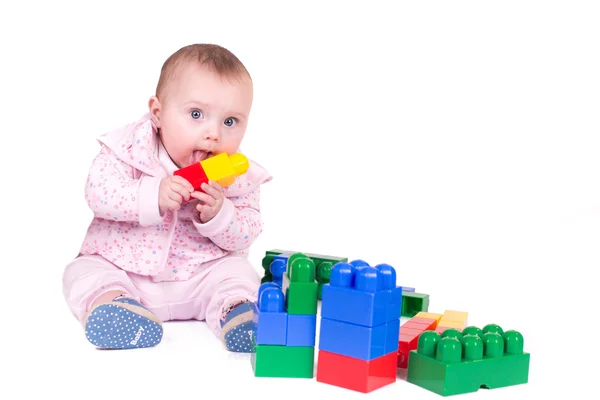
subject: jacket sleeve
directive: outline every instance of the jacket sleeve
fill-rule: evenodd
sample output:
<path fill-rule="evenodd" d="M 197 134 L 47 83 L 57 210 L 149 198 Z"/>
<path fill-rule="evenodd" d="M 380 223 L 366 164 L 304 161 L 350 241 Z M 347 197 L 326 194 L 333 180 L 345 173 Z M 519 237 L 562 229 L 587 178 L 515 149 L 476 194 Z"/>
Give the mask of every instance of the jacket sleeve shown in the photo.
<path fill-rule="evenodd" d="M 260 186 L 257 187 L 245 195 L 234 197 L 226 197 L 222 208 L 214 218 L 206 223 L 201 223 L 199 219 L 199 214 L 196 210 L 193 215 L 193 222 L 199 233 L 208 238 L 225 251 L 241 251 L 249 248 L 263 230 L 263 223 L 260 211 Z"/>
<path fill-rule="evenodd" d="M 93 160 L 88 176 L 85 189 L 85 198 L 95 217 L 116 221 L 128 221 L 137 222 L 144 226 L 156 225 L 165 218 L 159 214 L 158 199 L 158 193 L 160 182 L 160 178 L 149 176 L 124 163 L 107 147 L 103 146 L 100 152 Z"/>

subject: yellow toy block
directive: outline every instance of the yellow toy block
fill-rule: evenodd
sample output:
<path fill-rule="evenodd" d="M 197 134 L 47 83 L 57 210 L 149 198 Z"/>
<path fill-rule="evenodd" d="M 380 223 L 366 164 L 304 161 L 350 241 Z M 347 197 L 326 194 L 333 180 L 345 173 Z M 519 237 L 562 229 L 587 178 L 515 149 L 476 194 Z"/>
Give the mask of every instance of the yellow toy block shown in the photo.
<path fill-rule="evenodd" d="M 441 314 L 426 312 L 420 311 L 422 312 L 417 313 L 413 318 L 421 318 L 435 320 L 438 322 L 439 322 L 442 317 L 442 314 Z"/>
<path fill-rule="evenodd" d="M 468 312 L 462 312 L 450 310 L 446 310 L 442 316 L 438 324 L 438 327 L 443 328 L 455 328 L 459 330 L 463 329 L 467 326 Z"/>
<path fill-rule="evenodd" d="M 443 315 L 443 320 L 461 322 L 467 323 L 468 314 L 467 312 L 463 312 L 450 310 L 446 310 Z"/>
<path fill-rule="evenodd" d="M 225 153 L 222 153 L 202 161 L 201 164 L 208 179 L 216 182 L 223 187 L 230 185 L 235 181 L 236 177 L 246 173 L 249 167 L 248 159 L 243 155 L 239 153 L 235 153 L 229 156 Z"/>
<path fill-rule="evenodd" d="M 466 326 L 466 324 L 461 322 L 447 321 L 440 321 L 437 326 L 441 328 L 453 328 L 457 329 L 461 332 Z"/>

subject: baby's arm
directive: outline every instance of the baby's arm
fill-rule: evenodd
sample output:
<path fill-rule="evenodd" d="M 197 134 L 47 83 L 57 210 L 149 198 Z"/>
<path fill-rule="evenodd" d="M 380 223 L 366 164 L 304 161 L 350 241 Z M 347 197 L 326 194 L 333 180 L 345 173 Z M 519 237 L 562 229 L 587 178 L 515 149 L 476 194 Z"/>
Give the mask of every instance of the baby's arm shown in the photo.
<path fill-rule="evenodd" d="M 88 175 L 85 191 L 85 198 L 95 217 L 117 221 L 132 221 L 139 222 L 143 227 L 159 223 L 164 219 L 159 215 L 158 198 L 158 192 L 161 178 L 152 177 L 144 174 L 119 160 L 113 152 L 104 146 L 99 154 L 94 159 Z"/>
<path fill-rule="evenodd" d="M 249 248 L 262 231 L 263 227 L 263 223 L 260 211 L 260 187 L 258 187 L 244 196 L 234 197 L 226 197 L 222 207 L 218 214 L 212 219 L 206 223 L 201 223 L 197 212 L 194 212 L 193 221 L 199 233 L 210 239 L 218 246 L 227 251 L 240 251 Z"/>

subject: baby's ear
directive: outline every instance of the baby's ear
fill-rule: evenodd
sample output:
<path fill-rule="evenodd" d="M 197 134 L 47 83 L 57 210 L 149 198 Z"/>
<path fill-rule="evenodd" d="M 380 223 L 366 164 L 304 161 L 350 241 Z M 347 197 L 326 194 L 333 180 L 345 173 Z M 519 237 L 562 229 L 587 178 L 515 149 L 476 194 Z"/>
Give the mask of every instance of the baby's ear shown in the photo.
<path fill-rule="evenodd" d="M 161 107 L 160 100 L 155 96 L 151 96 L 148 103 L 149 111 L 152 118 L 153 122 L 156 127 L 156 128 L 160 128 L 160 115 Z"/>

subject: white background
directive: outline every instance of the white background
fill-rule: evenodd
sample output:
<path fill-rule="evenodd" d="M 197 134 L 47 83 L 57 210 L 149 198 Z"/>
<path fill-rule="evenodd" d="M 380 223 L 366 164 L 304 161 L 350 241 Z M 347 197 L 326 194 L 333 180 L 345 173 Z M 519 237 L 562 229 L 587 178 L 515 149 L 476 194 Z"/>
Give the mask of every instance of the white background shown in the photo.
<path fill-rule="evenodd" d="M 201 322 L 166 323 L 164 341 L 155 349 L 105 352 L 93 349 L 63 302 L 61 281 L 64 265 L 76 255 L 92 215 L 82 196 L 87 170 L 98 149 L 96 136 L 141 117 L 154 90 L 162 63 L 174 50 L 194 42 L 213 42 L 229 48 L 245 63 L 255 82 L 255 101 L 243 151 L 271 171 L 275 179 L 263 188 L 264 233 L 256 242 L 250 256 L 258 267 L 265 250 L 279 248 L 390 263 L 398 269 L 399 283 L 431 295 L 430 311 L 459 310 L 469 312 L 469 323 L 481 326 L 491 322 L 523 332 L 526 350 L 532 353 L 529 384 L 468 395 L 473 398 L 526 398 L 546 392 L 571 394 L 592 383 L 589 348 L 579 349 L 578 338 L 596 336 L 598 300 L 593 298 L 600 236 L 599 123 L 599 10 L 590 2 L 524 1 L 330 2 L 314 3 L 304 0 L 293 6 L 283 2 L 145 2 L 117 5 L 109 1 L 83 2 L 4 3 L 0 6 L 2 161 L 2 319 L 0 360 L 4 366 L 0 389 L 13 397 L 55 395 L 62 399 L 149 398 L 198 399 L 213 394 L 235 399 L 252 394 L 267 398 L 319 396 L 363 396 L 311 380 L 254 379 L 248 357 L 227 353 Z M 401 379 L 369 395 L 374 398 L 439 398 Z"/>

